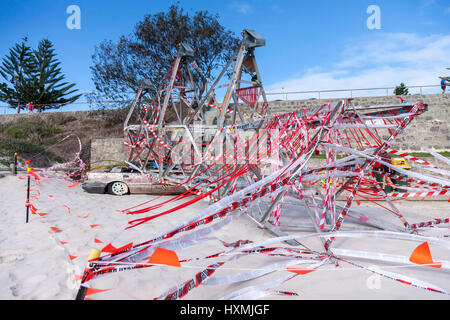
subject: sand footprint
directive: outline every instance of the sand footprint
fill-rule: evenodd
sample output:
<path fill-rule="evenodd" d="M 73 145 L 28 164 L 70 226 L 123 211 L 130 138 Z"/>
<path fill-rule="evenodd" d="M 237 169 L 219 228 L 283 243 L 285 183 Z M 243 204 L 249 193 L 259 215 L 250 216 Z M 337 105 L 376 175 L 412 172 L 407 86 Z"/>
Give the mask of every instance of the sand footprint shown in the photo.
<path fill-rule="evenodd" d="M 7 263 L 13 263 L 17 261 L 23 260 L 25 257 L 23 253 L 19 251 L 14 251 L 8 250 L 1 253 L 0 254 L 0 264 Z"/>

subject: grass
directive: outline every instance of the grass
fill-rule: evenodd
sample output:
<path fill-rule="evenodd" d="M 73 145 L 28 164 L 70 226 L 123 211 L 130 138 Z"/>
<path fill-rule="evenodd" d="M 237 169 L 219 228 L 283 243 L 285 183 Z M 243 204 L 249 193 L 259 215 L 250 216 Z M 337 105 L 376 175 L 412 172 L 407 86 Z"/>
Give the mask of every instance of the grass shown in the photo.
<path fill-rule="evenodd" d="M 433 157 L 432 155 L 426 152 L 410 152 L 409 155 L 420 158 L 423 157 Z M 450 151 L 445 151 L 441 152 L 436 152 L 439 154 L 445 157 L 450 157 Z"/>
<path fill-rule="evenodd" d="M 412 152 L 407 154 L 414 157 L 421 158 L 433 157 L 430 153 L 424 152 Z M 319 159 L 326 159 L 326 157 L 324 153 L 322 153 L 318 155 L 314 155 L 310 158 Z M 441 152 L 436 152 L 439 154 L 445 157 L 450 157 L 450 151 L 445 151 Z M 340 159 L 346 157 L 342 155 L 337 155 L 337 159 Z"/>
<path fill-rule="evenodd" d="M 2 165 L 9 166 L 13 161 L 13 155 L 16 151 L 23 159 L 28 159 L 32 157 L 36 157 L 33 165 L 40 166 L 44 166 L 50 164 L 50 162 L 61 158 L 49 151 L 46 151 L 46 146 L 57 141 L 55 137 L 63 131 L 56 125 L 50 121 L 45 121 L 40 118 L 34 118 L 24 121 L 17 121 L 2 125 L 0 129 L 0 156 L 5 158 L 1 160 Z"/>
<path fill-rule="evenodd" d="M 38 119 L 29 120 L 15 123 L 6 128 L 3 132 L 6 136 L 17 139 L 25 139 L 29 138 L 33 140 L 36 140 L 40 143 L 42 143 L 44 139 L 49 138 L 61 133 L 61 129 L 49 122 Z"/>

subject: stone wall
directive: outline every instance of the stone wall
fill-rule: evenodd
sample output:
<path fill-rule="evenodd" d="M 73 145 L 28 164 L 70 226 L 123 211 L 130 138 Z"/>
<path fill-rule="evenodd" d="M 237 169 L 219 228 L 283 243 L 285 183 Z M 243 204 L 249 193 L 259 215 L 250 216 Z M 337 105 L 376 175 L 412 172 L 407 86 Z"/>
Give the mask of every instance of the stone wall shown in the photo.
<path fill-rule="evenodd" d="M 393 148 L 407 152 L 422 151 L 421 146 L 424 145 L 436 151 L 450 151 L 450 128 L 449 124 L 450 118 L 450 95 L 435 94 L 433 95 L 412 95 L 407 97 L 410 102 L 424 101 L 422 102 L 428 105 L 428 111 L 414 119 L 412 123 L 408 125 L 402 134 L 394 140 Z M 313 99 L 309 100 L 281 101 L 269 103 L 271 113 L 280 113 L 289 112 L 303 108 L 310 108 L 322 104 L 338 100 L 338 99 Z M 353 103 L 358 106 L 397 104 L 401 101 L 394 96 L 382 97 L 372 97 L 354 98 Z"/>
<path fill-rule="evenodd" d="M 124 149 L 124 142 L 123 138 L 107 138 L 103 139 L 92 139 L 91 144 L 91 153 L 90 157 L 91 161 L 91 168 L 114 164 L 113 160 L 114 161 L 122 162 L 125 160 Z M 105 160 L 111 160 L 109 161 L 103 161 Z"/>
<path fill-rule="evenodd" d="M 434 94 L 436 95 L 414 95 L 408 96 L 408 100 L 412 102 L 423 101 L 423 103 L 428 105 L 428 111 L 414 119 L 412 123 L 408 125 L 402 134 L 395 139 L 392 148 L 407 152 L 416 152 L 425 151 L 420 147 L 424 145 L 436 151 L 450 151 L 450 129 L 449 125 L 450 115 L 450 95 Z M 96 139 L 92 141 L 91 157 L 91 161 L 105 159 L 122 161 L 124 156 L 122 139 Z M 338 99 L 312 99 L 308 100 L 278 101 L 270 102 L 269 106 L 271 113 L 281 113 L 290 112 L 304 108 L 310 108 L 322 104 L 338 100 Z M 398 104 L 400 100 L 392 95 L 388 97 L 372 97 L 354 98 L 353 103 L 357 106 L 379 105 L 392 104 Z M 242 110 L 245 112 L 249 110 Z"/>

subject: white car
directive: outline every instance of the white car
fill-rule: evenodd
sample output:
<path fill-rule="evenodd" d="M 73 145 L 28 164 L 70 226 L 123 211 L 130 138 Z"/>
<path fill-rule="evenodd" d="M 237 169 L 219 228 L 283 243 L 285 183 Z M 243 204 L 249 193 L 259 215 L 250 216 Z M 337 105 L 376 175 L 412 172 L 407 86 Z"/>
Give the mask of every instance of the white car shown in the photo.
<path fill-rule="evenodd" d="M 184 187 L 169 183 L 161 183 L 157 181 L 149 174 L 143 173 L 130 167 L 114 167 L 103 172 L 90 172 L 87 174 L 87 178 L 82 185 L 82 188 L 89 193 L 108 193 L 120 196 L 127 194 L 154 194 L 159 195 L 163 194 L 172 195 L 180 194 L 186 191 Z"/>

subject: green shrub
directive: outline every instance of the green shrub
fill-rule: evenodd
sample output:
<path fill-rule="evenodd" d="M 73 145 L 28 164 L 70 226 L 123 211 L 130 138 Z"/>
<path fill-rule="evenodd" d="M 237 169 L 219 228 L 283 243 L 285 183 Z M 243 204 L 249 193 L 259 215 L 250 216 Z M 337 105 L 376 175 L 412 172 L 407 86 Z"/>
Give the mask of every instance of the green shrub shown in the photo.
<path fill-rule="evenodd" d="M 61 129 L 49 122 L 44 121 L 40 119 L 34 119 L 12 124 L 4 129 L 3 133 L 8 136 L 12 138 L 19 139 L 26 139 L 42 144 L 44 139 L 49 138 L 61 133 Z"/>

